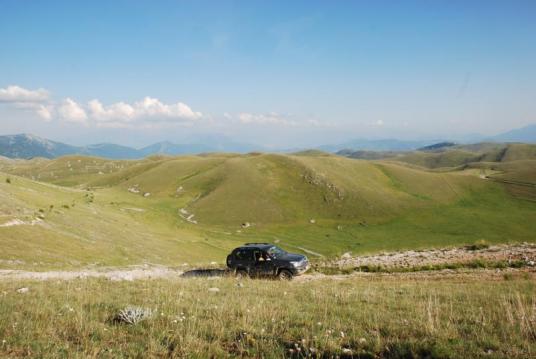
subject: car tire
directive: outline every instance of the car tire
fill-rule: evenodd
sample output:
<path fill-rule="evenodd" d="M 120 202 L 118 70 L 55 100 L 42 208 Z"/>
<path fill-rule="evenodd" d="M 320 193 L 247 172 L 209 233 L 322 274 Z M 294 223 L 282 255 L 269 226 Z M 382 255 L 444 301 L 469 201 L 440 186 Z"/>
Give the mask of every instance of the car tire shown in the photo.
<path fill-rule="evenodd" d="M 235 277 L 238 279 L 243 279 L 248 277 L 248 274 L 246 270 L 242 269 L 238 269 L 235 274 Z"/>
<path fill-rule="evenodd" d="M 292 272 L 286 269 L 283 269 L 279 271 L 277 278 L 280 280 L 292 280 L 293 276 Z"/>

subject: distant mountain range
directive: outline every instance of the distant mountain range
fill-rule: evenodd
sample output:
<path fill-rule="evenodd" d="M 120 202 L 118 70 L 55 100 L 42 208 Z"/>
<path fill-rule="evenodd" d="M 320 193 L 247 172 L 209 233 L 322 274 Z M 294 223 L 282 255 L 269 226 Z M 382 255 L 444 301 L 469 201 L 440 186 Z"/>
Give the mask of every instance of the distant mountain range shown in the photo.
<path fill-rule="evenodd" d="M 28 134 L 0 136 L 0 156 L 11 158 L 32 158 L 36 157 L 55 158 L 60 156 L 77 154 L 115 159 L 136 159 L 155 154 L 177 155 L 213 152 L 234 152 L 241 153 L 266 150 L 261 146 L 235 142 L 222 138 L 205 138 L 199 143 L 177 144 L 169 142 L 160 142 L 139 149 L 110 143 L 104 143 L 85 146 L 74 146 Z M 419 140 L 409 140 L 389 139 L 371 140 L 361 139 L 334 145 L 325 145 L 315 148 L 327 152 L 337 152 L 342 150 L 365 151 L 410 151 L 431 146 L 430 151 L 438 143 L 445 142 L 445 139 Z M 513 142 L 536 143 L 536 123 L 522 128 L 513 130 L 491 137 L 475 138 L 473 142 Z"/>
<path fill-rule="evenodd" d="M 532 124 L 518 129 L 513 130 L 493 136 L 485 136 L 473 134 L 457 139 L 442 138 L 425 140 L 410 140 L 388 139 L 371 140 L 363 139 L 358 139 L 334 145 L 325 145 L 317 147 L 317 149 L 328 152 L 337 152 L 345 150 L 364 151 L 411 151 L 441 144 L 456 142 L 462 144 L 481 142 L 511 142 L 536 143 L 536 124 Z"/>
<path fill-rule="evenodd" d="M 336 152 L 347 149 L 370 151 L 409 151 L 413 150 L 440 142 L 442 141 L 440 139 L 432 140 L 413 141 L 411 140 L 385 139 L 375 140 L 358 139 L 334 145 L 323 145 L 318 147 L 317 149 L 327 152 Z"/>
<path fill-rule="evenodd" d="M 55 158 L 60 156 L 77 154 L 115 159 L 132 159 L 143 158 L 155 154 L 177 155 L 186 154 L 192 154 L 208 152 L 237 152 L 242 153 L 262 149 L 257 146 L 229 141 L 224 140 L 216 141 L 212 141 L 211 144 L 176 144 L 169 142 L 160 142 L 140 149 L 109 143 L 104 143 L 85 146 L 75 146 L 53 141 L 29 134 L 12 135 L 0 136 L 0 156 L 11 158 L 22 158 L 27 159 L 36 157 Z"/>
<path fill-rule="evenodd" d="M 490 139 L 496 142 L 515 142 L 532 143 L 536 143 L 536 123 L 531 125 L 520 128 L 511 130 L 493 137 Z"/>

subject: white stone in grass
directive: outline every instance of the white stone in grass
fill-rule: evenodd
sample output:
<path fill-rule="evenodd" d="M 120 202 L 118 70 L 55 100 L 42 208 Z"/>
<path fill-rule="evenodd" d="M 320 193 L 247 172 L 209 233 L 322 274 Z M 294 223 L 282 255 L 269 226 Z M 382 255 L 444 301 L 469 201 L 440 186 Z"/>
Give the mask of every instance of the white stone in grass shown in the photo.
<path fill-rule="evenodd" d="M 18 289 L 17 288 L 16 292 L 22 294 L 29 292 L 29 288 L 25 287 L 23 287 Z"/>
<path fill-rule="evenodd" d="M 217 293 L 221 290 L 220 289 L 216 287 L 212 287 L 208 289 L 209 292 L 213 293 Z"/>

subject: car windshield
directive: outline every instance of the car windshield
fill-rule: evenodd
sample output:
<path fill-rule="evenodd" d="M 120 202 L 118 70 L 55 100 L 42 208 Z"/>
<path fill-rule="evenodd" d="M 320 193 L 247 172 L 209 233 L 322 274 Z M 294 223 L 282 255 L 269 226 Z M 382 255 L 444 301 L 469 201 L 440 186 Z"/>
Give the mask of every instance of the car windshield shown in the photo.
<path fill-rule="evenodd" d="M 273 257 L 276 258 L 281 256 L 285 254 L 286 254 L 286 252 L 278 247 L 274 246 L 272 247 L 270 247 L 267 252 Z"/>

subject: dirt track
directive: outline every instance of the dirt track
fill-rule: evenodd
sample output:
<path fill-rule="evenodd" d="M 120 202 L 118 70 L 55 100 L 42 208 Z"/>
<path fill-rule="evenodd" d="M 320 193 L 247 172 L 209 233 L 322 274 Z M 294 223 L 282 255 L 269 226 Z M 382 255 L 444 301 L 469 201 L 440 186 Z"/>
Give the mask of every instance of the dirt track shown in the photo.
<path fill-rule="evenodd" d="M 492 261 L 522 261 L 529 272 L 534 272 L 536 268 L 536 245 L 526 244 L 492 246 L 478 250 L 469 250 L 465 248 L 455 248 L 440 250 L 414 251 L 396 252 L 370 256 L 359 256 L 353 257 L 348 254 L 330 264 L 340 268 L 370 265 L 381 266 L 387 268 L 402 268 L 436 264 L 457 263 L 471 262 L 478 259 Z M 187 271 L 161 266 L 133 266 L 125 268 L 104 268 L 99 270 L 93 269 L 70 271 L 59 271 L 37 272 L 17 270 L 0 270 L 0 280 L 70 280 L 84 278 L 104 278 L 114 281 L 127 281 L 153 279 L 200 277 L 221 277 L 227 273 L 222 269 L 199 269 Z M 475 271 L 464 270 L 458 271 L 444 270 L 443 271 L 412 273 L 385 274 L 375 274 L 375 276 L 409 276 L 416 277 L 423 276 L 427 277 L 451 275 L 458 273 L 475 273 Z M 370 276 L 370 273 L 354 273 L 347 275 L 337 275 L 307 274 L 296 278 L 297 281 L 305 281 L 321 279 L 328 277 L 335 280 L 346 278 L 350 276 Z M 492 270 L 480 271 L 482 273 L 496 273 Z"/>
<path fill-rule="evenodd" d="M 105 278 L 114 281 L 119 281 L 124 280 L 128 281 L 144 279 L 153 279 L 178 277 L 184 272 L 166 267 L 144 266 L 137 266 L 120 269 L 85 270 L 69 271 L 56 271 L 38 272 L 15 270 L 0 270 L 0 280 L 70 280 L 84 278 Z"/>

